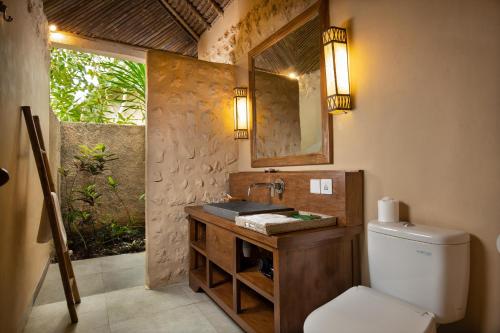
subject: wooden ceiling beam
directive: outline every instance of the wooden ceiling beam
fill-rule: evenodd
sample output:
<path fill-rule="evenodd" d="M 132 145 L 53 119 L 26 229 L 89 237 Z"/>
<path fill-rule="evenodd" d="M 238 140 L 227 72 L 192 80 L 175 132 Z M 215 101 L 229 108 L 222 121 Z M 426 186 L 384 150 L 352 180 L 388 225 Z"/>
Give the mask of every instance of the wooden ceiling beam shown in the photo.
<path fill-rule="evenodd" d="M 209 0 L 209 2 L 213 8 L 217 11 L 219 15 L 223 15 L 224 13 L 223 9 L 221 7 L 215 0 Z"/>
<path fill-rule="evenodd" d="M 191 27 L 184 19 L 173 7 L 173 6 L 169 4 L 167 0 L 158 0 L 160 3 L 169 13 L 180 26 L 192 37 L 195 42 L 199 41 L 200 37 Z"/>
<path fill-rule="evenodd" d="M 198 10 L 197 8 L 192 5 L 190 1 L 186 1 L 187 6 L 191 12 L 192 13 L 196 16 L 199 21 L 204 25 L 205 29 L 206 29 L 210 28 L 210 24 L 207 21 Z"/>

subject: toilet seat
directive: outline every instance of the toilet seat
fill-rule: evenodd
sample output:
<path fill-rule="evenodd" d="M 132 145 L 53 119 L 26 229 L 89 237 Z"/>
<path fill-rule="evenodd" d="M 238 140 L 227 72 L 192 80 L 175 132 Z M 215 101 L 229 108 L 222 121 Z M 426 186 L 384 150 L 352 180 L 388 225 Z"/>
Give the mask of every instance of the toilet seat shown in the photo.
<path fill-rule="evenodd" d="M 436 327 L 433 314 L 405 302 L 363 286 L 351 288 L 339 296 L 315 310 L 308 316 L 304 324 L 304 333 L 310 333 L 379 333 L 436 333 Z"/>

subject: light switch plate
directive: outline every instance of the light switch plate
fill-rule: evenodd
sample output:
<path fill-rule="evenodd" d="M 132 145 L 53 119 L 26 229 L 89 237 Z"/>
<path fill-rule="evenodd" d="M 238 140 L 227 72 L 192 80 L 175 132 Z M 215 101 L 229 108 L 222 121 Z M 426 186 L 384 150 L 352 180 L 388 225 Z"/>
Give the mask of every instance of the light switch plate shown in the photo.
<path fill-rule="evenodd" d="M 321 194 L 333 194 L 332 185 L 332 179 L 321 179 Z"/>
<path fill-rule="evenodd" d="M 321 184 L 319 179 L 310 179 L 310 193 L 317 194 L 321 194 Z"/>

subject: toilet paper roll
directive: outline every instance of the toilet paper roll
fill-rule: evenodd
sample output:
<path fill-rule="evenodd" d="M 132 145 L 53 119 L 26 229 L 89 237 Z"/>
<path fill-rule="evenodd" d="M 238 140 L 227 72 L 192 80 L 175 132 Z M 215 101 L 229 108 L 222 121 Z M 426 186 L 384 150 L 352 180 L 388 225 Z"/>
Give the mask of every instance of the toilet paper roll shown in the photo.
<path fill-rule="evenodd" d="M 399 222 L 399 201 L 389 197 L 385 197 L 378 201 L 378 222 Z"/>

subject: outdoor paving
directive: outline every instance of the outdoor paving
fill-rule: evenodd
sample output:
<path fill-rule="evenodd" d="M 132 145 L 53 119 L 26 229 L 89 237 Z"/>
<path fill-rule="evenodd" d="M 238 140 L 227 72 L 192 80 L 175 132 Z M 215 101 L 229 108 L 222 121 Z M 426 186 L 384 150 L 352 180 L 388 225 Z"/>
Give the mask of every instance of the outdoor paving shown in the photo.
<path fill-rule="evenodd" d="M 149 290 L 144 288 L 144 253 L 137 253 L 77 261 L 73 263 L 83 301 L 77 307 L 79 323 L 71 324 L 65 302 L 57 266 L 51 265 L 43 285 L 24 331 L 26 333 L 90 332 L 95 333 L 107 332 L 111 333 L 120 332 L 180 332 L 184 333 L 195 332 L 206 332 L 221 333 L 242 332 L 236 324 L 203 293 L 195 293 L 188 287 L 187 282 L 171 285 L 155 290 Z"/>

